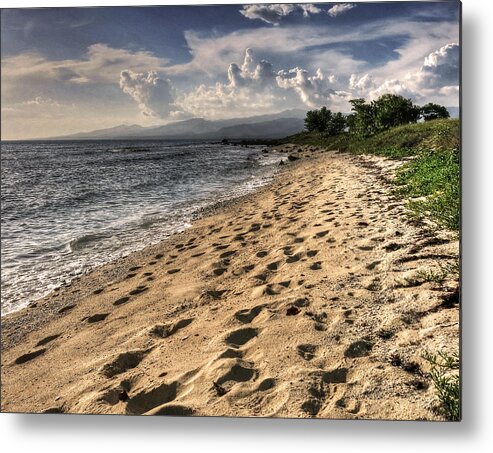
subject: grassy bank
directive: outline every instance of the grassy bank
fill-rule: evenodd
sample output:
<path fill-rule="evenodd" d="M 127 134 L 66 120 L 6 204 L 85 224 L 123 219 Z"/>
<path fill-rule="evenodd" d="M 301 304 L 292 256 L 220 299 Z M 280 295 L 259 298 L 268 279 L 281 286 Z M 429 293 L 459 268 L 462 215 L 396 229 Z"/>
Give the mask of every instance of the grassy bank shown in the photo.
<path fill-rule="evenodd" d="M 408 199 L 408 208 L 418 217 L 431 219 L 439 226 L 455 231 L 459 230 L 460 214 L 460 163 L 459 158 L 460 132 L 459 119 L 445 119 L 407 125 L 394 128 L 368 138 L 358 138 L 346 133 L 331 137 L 315 132 L 304 132 L 286 138 L 281 142 L 319 146 L 359 154 L 373 154 L 398 159 L 405 157 L 415 157 L 401 167 L 395 179 L 396 193 Z"/>

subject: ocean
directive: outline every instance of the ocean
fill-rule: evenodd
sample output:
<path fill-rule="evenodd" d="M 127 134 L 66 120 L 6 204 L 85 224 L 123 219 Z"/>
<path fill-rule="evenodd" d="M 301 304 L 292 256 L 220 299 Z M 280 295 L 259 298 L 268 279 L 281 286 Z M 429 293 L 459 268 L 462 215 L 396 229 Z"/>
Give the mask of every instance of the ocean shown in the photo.
<path fill-rule="evenodd" d="M 19 309 L 94 268 L 158 242 L 190 226 L 191 222 L 203 209 L 216 203 L 246 194 L 269 182 L 279 166 L 280 155 L 262 153 L 263 147 L 255 146 L 243 147 L 230 145 L 157 141 L 1 142 L 1 295 L 2 315 Z"/>

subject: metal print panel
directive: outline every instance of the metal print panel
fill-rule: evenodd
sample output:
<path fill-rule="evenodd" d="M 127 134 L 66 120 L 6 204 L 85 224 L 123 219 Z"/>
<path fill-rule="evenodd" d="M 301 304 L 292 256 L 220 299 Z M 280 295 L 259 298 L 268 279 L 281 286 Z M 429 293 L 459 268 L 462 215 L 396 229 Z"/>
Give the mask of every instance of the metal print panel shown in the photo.
<path fill-rule="evenodd" d="M 460 304 L 459 267 L 460 193 L 460 2 L 380 2 L 376 3 L 342 3 L 136 7 L 9 9 L 1 10 L 1 204 L 2 412 L 400 420 L 460 420 L 459 340 Z"/>

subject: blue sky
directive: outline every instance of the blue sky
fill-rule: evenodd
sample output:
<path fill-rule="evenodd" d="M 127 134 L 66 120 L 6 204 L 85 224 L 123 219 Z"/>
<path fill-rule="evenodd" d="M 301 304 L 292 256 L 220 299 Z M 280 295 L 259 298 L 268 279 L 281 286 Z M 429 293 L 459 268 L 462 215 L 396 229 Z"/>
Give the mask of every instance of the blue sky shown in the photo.
<path fill-rule="evenodd" d="M 385 92 L 393 92 L 413 98 L 418 103 L 433 101 L 449 106 L 458 106 L 459 2 L 387 2 L 383 3 L 350 3 L 139 7 L 3 9 L 1 20 L 2 98 L 2 138 L 29 138 L 62 134 L 126 123 L 152 125 L 198 116 L 214 119 L 269 113 L 291 108 L 315 108 L 325 105 L 334 110 L 348 111 L 348 100 L 357 97 L 373 98 Z"/>

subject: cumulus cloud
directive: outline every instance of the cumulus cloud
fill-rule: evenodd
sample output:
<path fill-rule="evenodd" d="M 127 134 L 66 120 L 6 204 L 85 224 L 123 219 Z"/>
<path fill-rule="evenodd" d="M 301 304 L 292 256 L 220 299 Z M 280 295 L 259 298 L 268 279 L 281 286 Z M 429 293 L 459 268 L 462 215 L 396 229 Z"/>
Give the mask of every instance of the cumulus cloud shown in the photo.
<path fill-rule="evenodd" d="M 195 115 L 221 117 L 229 113 L 244 114 L 248 112 L 253 115 L 299 106 L 300 101 L 307 107 L 318 107 L 329 104 L 334 105 L 346 99 L 349 94 L 343 91 L 336 90 L 337 78 L 331 74 L 324 74 L 320 68 L 312 74 L 307 70 L 299 67 L 275 71 L 271 63 L 266 60 L 256 61 L 252 49 L 247 47 L 242 65 L 231 63 L 227 71 L 228 83 L 218 83 L 209 87 L 203 84 L 191 92 L 183 93 L 177 101 L 181 108 Z"/>
<path fill-rule="evenodd" d="M 448 86 L 456 86 L 459 82 L 459 75 L 460 71 L 459 64 L 459 54 L 460 56 L 459 44 L 455 43 L 450 43 L 431 53 L 425 58 L 424 63 L 420 70 L 416 75 L 417 83 L 424 88 L 434 88 Z"/>
<path fill-rule="evenodd" d="M 228 69 L 228 79 L 232 88 L 236 88 L 250 86 L 248 87 L 255 86 L 259 88 L 263 88 L 273 83 L 275 80 L 276 75 L 273 70 L 272 64 L 265 60 L 262 60 L 256 64 L 255 63 L 252 49 L 246 48 L 245 55 L 241 68 L 235 63 L 231 63 Z"/>
<path fill-rule="evenodd" d="M 145 73 L 138 73 L 131 70 L 125 70 L 120 73 L 120 88 L 137 102 L 143 115 L 153 117 L 165 118 L 169 116 L 171 112 L 173 103 L 172 88 L 169 80 L 159 77 L 157 73 L 153 71 Z"/>
<path fill-rule="evenodd" d="M 252 49 L 246 48 L 242 65 L 231 63 L 227 71 L 228 84 L 218 82 L 213 86 L 200 85 L 194 90 L 181 94 L 177 102 L 183 110 L 199 116 L 221 117 L 232 111 L 239 113 L 250 110 L 253 114 L 270 110 L 278 101 L 276 75 L 271 63 L 265 60 L 256 61 Z"/>
<path fill-rule="evenodd" d="M 349 89 L 350 89 L 358 93 L 365 93 L 374 88 L 375 88 L 375 83 L 372 76 L 367 73 L 360 77 L 355 74 L 351 74 L 349 81 Z"/>
<path fill-rule="evenodd" d="M 252 5 L 245 5 L 240 12 L 241 14 L 249 19 L 257 19 L 273 25 L 279 25 L 283 17 L 287 16 L 295 12 L 301 12 L 305 18 L 313 14 L 319 14 L 323 10 L 312 4 L 254 4 Z"/>
<path fill-rule="evenodd" d="M 318 14 L 322 12 L 322 10 L 316 6 L 312 4 L 301 4 L 297 5 L 302 11 L 304 17 L 308 17 L 312 14 Z"/>
<path fill-rule="evenodd" d="M 309 107 L 317 107 L 328 103 L 338 96 L 345 96 L 345 93 L 335 91 L 332 86 L 335 81 L 334 77 L 330 75 L 325 76 L 320 68 L 311 77 L 307 70 L 298 67 L 287 70 L 279 71 L 277 78 L 278 87 L 285 89 L 292 89 L 297 93 L 304 104 Z"/>
<path fill-rule="evenodd" d="M 459 88 L 459 76 L 460 72 L 459 61 L 459 45 L 455 43 L 451 43 L 445 45 L 434 51 L 424 58 L 422 66 L 417 70 L 410 72 L 400 79 L 392 79 L 386 80 L 377 88 L 371 91 L 370 94 L 373 98 L 384 93 L 392 93 L 397 94 L 417 100 L 433 97 L 437 98 L 441 96 L 448 97 L 458 96 Z"/>
<path fill-rule="evenodd" d="M 330 8 L 327 12 L 331 17 L 335 17 L 345 13 L 352 9 L 356 7 L 358 5 L 347 3 L 338 3 Z"/>

